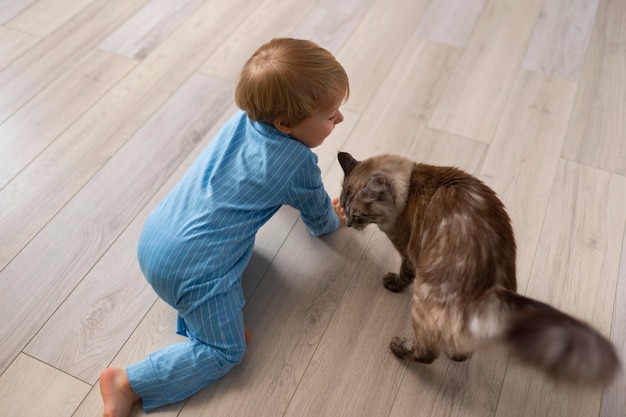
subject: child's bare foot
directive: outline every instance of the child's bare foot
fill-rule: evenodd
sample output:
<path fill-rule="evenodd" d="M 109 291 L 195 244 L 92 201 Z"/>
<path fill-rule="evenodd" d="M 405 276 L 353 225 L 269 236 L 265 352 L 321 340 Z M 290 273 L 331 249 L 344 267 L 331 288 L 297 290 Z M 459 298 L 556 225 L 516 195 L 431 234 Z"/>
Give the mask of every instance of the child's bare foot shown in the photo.
<path fill-rule="evenodd" d="M 125 369 L 115 368 L 106 368 L 101 372 L 100 379 L 100 390 L 104 405 L 103 417 L 127 417 L 132 409 L 133 404 L 140 399 L 131 387 Z"/>

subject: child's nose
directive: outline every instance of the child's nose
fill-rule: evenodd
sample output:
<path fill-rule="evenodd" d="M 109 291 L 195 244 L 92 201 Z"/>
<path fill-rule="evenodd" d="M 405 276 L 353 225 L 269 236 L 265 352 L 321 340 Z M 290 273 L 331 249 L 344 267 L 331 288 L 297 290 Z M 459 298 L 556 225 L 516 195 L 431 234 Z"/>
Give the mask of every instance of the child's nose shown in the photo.
<path fill-rule="evenodd" d="M 343 115 L 338 109 L 337 114 L 337 115 L 335 119 L 335 124 L 337 124 L 341 123 L 344 119 Z"/>

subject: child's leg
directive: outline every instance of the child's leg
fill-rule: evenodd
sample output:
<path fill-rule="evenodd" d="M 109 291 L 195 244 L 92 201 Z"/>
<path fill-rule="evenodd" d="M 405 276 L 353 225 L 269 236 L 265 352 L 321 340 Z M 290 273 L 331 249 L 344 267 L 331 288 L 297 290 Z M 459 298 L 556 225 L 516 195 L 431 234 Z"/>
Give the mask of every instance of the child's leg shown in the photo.
<path fill-rule="evenodd" d="M 239 285 L 230 292 L 213 297 L 206 301 L 196 303 L 187 303 L 183 301 L 179 304 L 187 306 L 178 310 L 187 328 L 188 341 L 167 347 L 152 354 L 145 360 L 127 367 L 128 377 L 133 390 L 142 398 L 144 410 L 148 410 L 185 399 L 226 374 L 230 369 L 241 361 L 246 346 L 244 333 L 242 309 L 244 300 L 241 289 Z"/>

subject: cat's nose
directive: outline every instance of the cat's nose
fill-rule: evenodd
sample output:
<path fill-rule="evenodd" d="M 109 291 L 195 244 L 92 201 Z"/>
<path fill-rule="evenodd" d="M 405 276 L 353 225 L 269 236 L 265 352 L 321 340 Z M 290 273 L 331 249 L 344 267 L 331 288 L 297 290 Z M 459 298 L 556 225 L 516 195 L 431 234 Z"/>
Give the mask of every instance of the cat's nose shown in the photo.
<path fill-rule="evenodd" d="M 347 217 L 346 220 L 346 226 L 348 227 L 352 227 L 353 223 L 351 219 Z"/>

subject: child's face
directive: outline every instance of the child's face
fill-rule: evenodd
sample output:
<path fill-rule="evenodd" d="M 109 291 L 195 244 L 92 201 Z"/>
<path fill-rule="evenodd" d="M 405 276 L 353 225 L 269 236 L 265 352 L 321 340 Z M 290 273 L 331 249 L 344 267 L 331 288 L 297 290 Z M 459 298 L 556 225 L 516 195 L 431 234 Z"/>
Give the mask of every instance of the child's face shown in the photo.
<path fill-rule="evenodd" d="M 314 148 L 322 144 L 326 138 L 330 135 L 336 124 L 343 122 L 343 116 L 339 109 L 339 105 L 328 108 L 321 109 L 311 116 L 303 120 L 296 125 L 290 128 L 289 135 L 295 139 L 303 143 L 309 147 Z"/>

